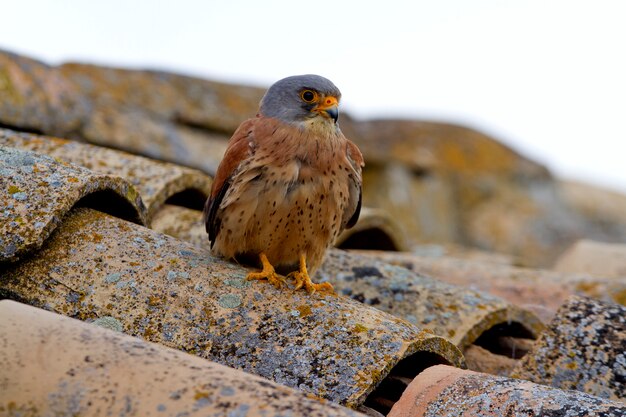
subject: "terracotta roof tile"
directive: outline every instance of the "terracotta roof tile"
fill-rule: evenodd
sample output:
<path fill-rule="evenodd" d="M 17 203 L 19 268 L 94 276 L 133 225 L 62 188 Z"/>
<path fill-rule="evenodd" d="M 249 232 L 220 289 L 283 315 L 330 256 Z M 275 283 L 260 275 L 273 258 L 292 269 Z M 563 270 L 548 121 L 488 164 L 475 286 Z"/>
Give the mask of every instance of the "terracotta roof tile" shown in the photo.
<path fill-rule="evenodd" d="M 507 323 L 513 333 L 532 338 L 536 337 L 544 326 L 534 314 L 491 295 L 438 281 L 410 271 L 404 268 L 388 264 L 367 256 L 338 250 L 329 250 L 322 266 L 317 274 L 318 278 L 331 282 L 339 293 L 392 314 L 448 338 L 463 350 L 490 329 Z M 154 222 L 155 229 L 178 238 L 208 249 L 210 244 L 206 235 L 200 212 L 176 207 L 169 207 Z"/>
<path fill-rule="evenodd" d="M 471 253 L 463 261 L 447 254 L 438 258 L 384 252 L 361 254 L 331 249 L 317 278 L 332 281 L 342 296 L 276 290 L 269 284 L 245 281 L 246 268 L 211 257 L 200 211 L 211 181 L 198 171 L 109 149 L 32 134 L 16 133 L 8 128 L 90 142 L 214 172 L 222 156 L 229 135 L 242 120 L 254 115 L 262 90 L 154 71 L 134 71 L 75 64 L 53 67 L 0 50 L 0 298 L 7 297 L 133 335 L 247 371 L 377 416 L 389 412 L 407 385 L 420 387 L 421 395 L 435 395 L 425 415 L 475 415 L 487 400 L 496 416 L 520 407 L 526 412 L 580 413 L 625 415 L 615 404 L 574 391 L 562 391 L 513 380 L 431 366 L 446 364 L 508 375 L 523 355 L 524 372 L 535 381 L 584 390 L 615 398 L 624 397 L 618 382 L 623 362 L 612 340 L 621 344 L 620 307 L 596 306 L 558 316 L 539 342 L 532 344 L 546 322 L 571 293 L 626 303 L 624 280 L 519 268 L 510 263 L 545 265 L 571 241 L 587 234 L 620 241 L 626 234 L 626 224 L 613 203 L 626 199 L 613 195 L 599 214 L 585 204 L 586 191 L 564 200 L 555 191 L 557 185 L 545 168 L 477 131 L 440 123 L 390 120 L 363 122 L 342 117 L 342 130 L 361 145 L 366 156 L 364 205 L 386 211 L 363 211 L 362 221 L 343 244 L 354 248 L 375 242 L 385 249 L 422 250 L 424 243 L 471 245 L 506 250 L 506 257 Z M 550 339 L 574 355 L 581 383 L 574 386 L 544 363 L 559 366 L 564 358 L 545 349 Z M 432 384 L 432 376 L 446 374 L 450 386 Z M 253 411 L 263 399 L 245 393 Z M 189 358 L 161 347 L 152 348 L 180 358 Z M 224 369 L 198 358 L 191 358 L 213 369 Z M 401 399 L 414 402 L 410 389 Z M 618 337 L 595 338 L 600 333 Z M 49 357 L 65 357 L 58 351 Z"/>
<path fill-rule="evenodd" d="M 139 195 L 134 187 L 120 177 L 106 174 L 98 174 L 78 166 L 56 160 L 51 157 L 0 145 L 0 214 L 0 262 L 16 260 L 25 254 L 41 246 L 46 239 L 61 222 L 68 211 L 78 203 L 114 213 L 140 223 L 145 223 L 147 211 Z"/>
<path fill-rule="evenodd" d="M 35 60 L 0 50 L 0 79 L 3 86 L 0 104 L 0 124 L 19 129 L 82 140 L 200 169 L 213 174 L 223 153 L 227 139 L 241 121 L 254 116 L 264 89 L 216 82 L 162 72 L 124 70 L 77 64 L 68 64 L 58 67 L 52 67 Z"/>
<path fill-rule="evenodd" d="M 404 321 L 346 298 L 320 294 L 309 295 L 304 292 L 279 291 L 265 283 L 250 283 L 245 280 L 246 270 L 236 265 L 213 258 L 206 251 L 143 227 L 89 209 L 81 208 L 71 212 L 37 255 L 7 268 L 0 283 L 0 292 L 12 298 L 84 320 L 93 320 L 107 316 L 118 319 L 126 333 L 173 347 L 307 391 L 350 407 L 362 404 L 367 396 L 402 359 L 413 358 L 414 363 L 406 372 L 416 374 L 422 353 L 432 359 L 420 362 L 422 367 L 436 356 L 438 363 L 463 364 L 460 352 L 447 340 L 423 331 Z"/>
<path fill-rule="evenodd" d="M 149 220 L 161 207 L 165 201 L 181 193 L 186 193 L 187 199 L 181 203 L 202 211 L 204 203 L 210 192 L 211 179 L 202 172 L 172 164 L 154 160 L 120 151 L 67 140 L 16 132 L 5 129 L 0 129 L 0 145 L 22 149 L 48 155 L 58 160 L 66 161 L 86 168 L 97 173 L 120 176 L 135 186 L 148 210 L 147 216 Z"/>
<path fill-rule="evenodd" d="M 563 389 L 575 389 L 605 398 L 626 401 L 626 307 L 617 304 L 605 303 L 588 298 L 572 297 L 558 311 L 555 317 L 528 354 L 524 356 L 511 376 Z"/>
<path fill-rule="evenodd" d="M 0 50 L 0 123 L 24 129 L 52 134 L 62 134 L 74 131 L 81 126 L 82 120 L 89 112 L 90 106 L 64 77 L 59 74 L 51 67 L 40 62 L 27 57 Z"/>
<path fill-rule="evenodd" d="M 563 273 L 572 273 L 587 274 L 602 277 L 626 279 L 626 244 L 621 244 L 598 242 L 584 239 L 579 241 L 574 244 L 564 253 L 557 259 L 553 268 L 556 271 Z"/>
<path fill-rule="evenodd" d="M 367 249 L 376 249 L 392 251 L 405 250 L 409 250 L 409 243 L 400 223 L 384 210 L 367 207 L 363 207 L 356 225 L 350 229 L 344 230 L 335 243 L 337 247 L 354 249 L 358 248 Z"/>
<path fill-rule="evenodd" d="M 612 401 L 575 391 L 566 391 L 548 387 L 521 380 L 495 376 L 439 365 L 427 369 L 415 378 L 401 399 L 395 405 L 388 417 L 423 417 L 456 416 L 460 417 L 481 416 L 487 417 L 516 416 L 540 417 L 547 416 L 576 416 L 603 417 L 612 416 L 617 417 L 626 415 L 626 404 Z"/>
<path fill-rule="evenodd" d="M 489 330 L 500 326 L 509 327 L 512 332 L 528 338 L 535 338 L 544 326 L 534 314 L 489 294 L 450 284 L 410 271 L 405 268 L 388 264 L 367 256 L 336 251 L 329 251 L 318 275 L 332 282 L 338 292 L 392 314 L 448 338 L 463 350 Z"/>
<path fill-rule="evenodd" d="M 493 294 L 534 313 L 546 323 L 550 321 L 561 304 L 571 295 L 580 295 L 589 296 L 602 300 L 626 304 L 626 282 L 622 280 L 592 276 L 587 274 L 566 274 L 547 270 L 524 268 L 487 262 L 449 257 L 437 258 L 420 256 L 409 253 L 390 252 L 386 253 L 379 252 L 372 255 L 386 262 L 406 267 L 413 271 L 447 282 Z"/>
<path fill-rule="evenodd" d="M 313 398 L 300 391 L 172 349 L 65 317 L 3 299 L 0 303 L 0 331 L 6 339 L 0 351 L 3 387 L 0 397 L 0 415 L 71 415 L 92 416 L 105 414 L 112 415 L 183 415 L 187 416 L 228 415 L 264 416 L 356 416 L 360 414 L 332 403 Z"/>

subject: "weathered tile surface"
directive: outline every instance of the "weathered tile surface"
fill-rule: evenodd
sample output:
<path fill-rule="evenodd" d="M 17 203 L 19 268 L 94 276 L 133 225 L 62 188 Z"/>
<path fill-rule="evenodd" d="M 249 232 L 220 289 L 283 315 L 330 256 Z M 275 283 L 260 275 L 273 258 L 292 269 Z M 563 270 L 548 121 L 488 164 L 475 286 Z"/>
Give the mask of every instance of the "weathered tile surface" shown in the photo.
<path fill-rule="evenodd" d="M 367 395 L 401 359 L 420 352 L 432 353 L 442 362 L 460 366 L 464 360 L 457 348 L 447 340 L 424 331 L 402 320 L 343 297 L 318 293 L 309 296 L 305 291 L 278 290 L 264 282 L 249 282 L 245 280 L 247 269 L 211 257 L 206 251 L 143 227 L 88 209 L 76 209 L 69 215 L 36 255 L 3 271 L 0 280 L 0 295 L 84 320 L 112 317 L 121 323 L 124 332 L 204 357 L 349 406 L 361 405 Z"/>
<path fill-rule="evenodd" d="M 234 416 L 356 416 L 360 414 L 332 403 L 312 398 L 301 392 L 279 385 L 267 380 L 152 343 L 3 299 L 0 303 L 0 332 L 4 337 L 0 347 L 0 415 L 15 416 L 50 416 L 54 415 L 93 416 L 103 415 Z"/>
<path fill-rule="evenodd" d="M 617 304 L 603 303 L 589 298 L 573 297 L 558 310 L 554 319 L 543 333 L 533 348 L 519 363 L 512 376 L 563 389 L 575 389 L 605 398 L 626 400 L 626 307 Z"/>
<path fill-rule="evenodd" d="M 226 142 L 232 133 L 242 121 L 255 115 L 264 90 L 259 88 L 222 83 L 158 71 L 141 71 L 118 69 L 78 64 L 65 64 L 55 69 L 94 108 L 84 119 L 79 135 L 85 140 L 99 145 L 113 147 L 199 169 L 213 175 L 225 149 Z"/>
<path fill-rule="evenodd" d="M 0 123 L 26 130 L 42 132 L 53 135 L 74 132 L 81 126 L 82 121 L 92 108 L 87 100 L 81 99 L 81 94 L 62 76 L 56 72 L 53 68 L 38 61 L 6 51 L 0 50 Z"/>
<path fill-rule="evenodd" d="M 626 404 L 608 400 L 577 391 L 565 391 L 536 384 L 526 381 L 500 377 L 439 365 L 427 369 L 415 378 L 402 397 L 394 406 L 388 417 L 436 417 L 445 416 L 468 417 L 506 417 L 510 416 L 541 417 L 571 416 L 608 417 L 617 417 L 626 416 Z"/>
<path fill-rule="evenodd" d="M 199 171 L 130 154 L 124 152 L 57 138 L 15 132 L 7 129 L 0 129 L 0 146 L 12 147 L 48 155 L 54 158 L 84 167 L 94 172 L 105 174 L 121 176 L 135 186 L 148 210 L 148 218 L 151 218 L 167 199 L 178 193 L 186 191 L 195 196 L 195 201 L 188 201 L 187 204 L 201 210 L 210 191 L 211 179 Z"/>
<path fill-rule="evenodd" d="M 200 211 L 183 207 L 166 204 L 157 214 L 152 221 L 151 228 L 157 231 L 190 243 L 198 247 L 204 248 L 208 250 L 210 244 L 204 222 Z"/>
<path fill-rule="evenodd" d="M 408 250 L 409 244 L 401 225 L 392 217 L 388 213 L 381 209 L 377 209 L 366 207 L 362 207 L 359 218 L 355 226 L 342 232 L 335 242 L 335 246 L 351 248 L 372 249 L 388 250 L 392 251 L 403 250 Z"/>
<path fill-rule="evenodd" d="M 259 101 L 264 91 L 258 88 L 215 82 L 163 72 L 124 70 L 77 64 L 68 64 L 58 67 L 52 67 L 35 60 L 0 50 L 0 124 L 18 129 L 86 141 L 200 169 L 207 173 L 214 173 L 223 154 L 228 138 L 240 122 L 255 115 Z"/>
<path fill-rule="evenodd" d="M 486 331 L 497 325 L 519 323 L 524 327 L 527 337 L 536 337 L 543 327 L 538 318 L 533 314 L 492 295 L 439 281 L 410 271 L 405 268 L 379 261 L 371 257 L 331 249 L 327 254 L 318 276 L 331 281 L 339 293 L 407 320 L 423 328 L 431 329 L 434 333 L 448 338 L 461 348 L 467 347 Z"/>
<path fill-rule="evenodd" d="M 44 241 L 61 221 L 67 212 L 80 201 L 86 205 L 91 205 L 141 223 L 146 223 L 147 211 L 136 189 L 122 178 L 115 176 L 95 173 L 83 168 L 40 154 L 7 147 L 0 145 L 0 262 L 12 261 L 42 245 Z M 94 200 L 98 196 L 102 196 L 99 200 Z"/>
<path fill-rule="evenodd" d="M 626 280 L 626 244 L 613 244 L 588 240 L 580 240 L 573 245 L 557 259 L 553 268 L 556 271 L 564 273 L 583 273 L 601 277 L 618 278 Z"/>
<path fill-rule="evenodd" d="M 404 319 L 421 327 L 431 329 L 434 333 L 448 338 L 463 349 L 475 341 L 482 333 L 499 324 L 518 323 L 526 329 L 527 337 L 536 336 L 542 328 L 542 324 L 534 314 L 510 304 L 501 299 L 488 294 L 441 282 L 413 272 L 401 267 L 388 264 L 367 256 L 334 249 L 330 249 L 320 270 L 317 274 L 317 279 L 331 281 L 339 293 Z M 168 213 L 155 219 L 153 227 L 162 232 L 190 242 L 199 247 L 209 248 L 209 243 L 200 212 L 179 207 L 167 207 Z"/>
<path fill-rule="evenodd" d="M 389 253 L 377 252 L 372 255 L 386 262 L 403 266 L 413 271 L 453 284 L 493 294 L 525 309 L 532 311 L 546 323 L 550 321 L 561 304 L 571 295 L 582 295 L 626 305 L 626 282 L 622 280 L 590 276 L 583 274 L 566 274 L 545 270 L 515 267 L 496 263 L 446 257 L 439 258 L 420 256 L 408 253 Z"/>

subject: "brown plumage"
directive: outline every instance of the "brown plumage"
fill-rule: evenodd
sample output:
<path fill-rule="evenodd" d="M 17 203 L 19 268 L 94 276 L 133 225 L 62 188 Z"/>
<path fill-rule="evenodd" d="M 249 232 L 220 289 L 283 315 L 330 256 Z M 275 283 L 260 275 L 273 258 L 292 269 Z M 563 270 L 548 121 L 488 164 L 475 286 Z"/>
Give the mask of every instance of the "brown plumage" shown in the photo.
<path fill-rule="evenodd" d="M 226 152 L 214 178 L 211 194 L 205 206 L 205 220 L 213 253 L 226 258 L 254 257 L 260 259 L 263 269 L 260 273 L 249 273 L 248 279 L 266 279 L 278 287 L 283 286 L 284 278 L 276 273 L 274 269 L 292 271 L 287 277 L 295 279 L 296 288 L 305 287 L 309 292 L 332 289 L 331 284 L 313 284 L 309 277 L 321 264 L 325 251 L 343 229 L 353 226 L 358 219 L 361 202 L 361 173 L 363 158 L 358 148 L 343 135 L 336 123 L 339 91 L 330 81 L 318 76 L 308 75 L 287 78 L 276 83 L 268 91 L 262 101 L 258 117 L 243 122 L 230 140 Z"/>

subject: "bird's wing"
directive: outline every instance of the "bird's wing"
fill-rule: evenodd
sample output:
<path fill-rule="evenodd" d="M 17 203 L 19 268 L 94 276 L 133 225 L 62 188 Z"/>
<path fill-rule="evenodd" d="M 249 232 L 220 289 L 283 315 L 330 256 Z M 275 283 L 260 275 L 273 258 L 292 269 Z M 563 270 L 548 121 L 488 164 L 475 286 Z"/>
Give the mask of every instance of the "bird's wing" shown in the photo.
<path fill-rule="evenodd" d="M 205 204 L 203 214 L 206 228 L 212 248 L 220 228 L 221 219 L 218 215 L 218 210 L 231 184 L 231 181 L 241 164 L 253 155 L 255 146 L 254 135 L 254 129 L 261 119 L 257 118 L 248 120 L 241 124 L 229 141 L 227 149 L 215 175 L 212 185 L 211 193 Z"/>
<path fill-rule="evenodd" d="M 349 202 L 343 214 L 343 224 L 345 224 L 345 228 L 350 228 L 354 226 L 358 220 L 360 214 L 362 201 L 362 169 L 364 166 L 364 159 L 358 147 L 352 142 L 348 140 L 346 152 L 348 159 L 353 169 L 353 173 L 350 176 L 350 187 Z"/>

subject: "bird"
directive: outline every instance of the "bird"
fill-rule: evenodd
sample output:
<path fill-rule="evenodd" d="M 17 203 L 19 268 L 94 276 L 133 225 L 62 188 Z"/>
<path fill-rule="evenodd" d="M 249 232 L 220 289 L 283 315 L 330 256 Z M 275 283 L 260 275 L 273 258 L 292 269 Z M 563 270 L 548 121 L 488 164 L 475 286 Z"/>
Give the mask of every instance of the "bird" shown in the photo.
<path fill-rule="evenodd" d="M 272 84 L 262 98 L 256 116 L 241 123 L 229 141 L 224 155 L 215 174 L 210 194 L 205 204 L 203 215 L 212 253 L 220 257 L 254 264 L 261 267 L 261 271 L 248 273 L 246 280 L 266 280 L 279 289 L 288 287 L 286 279 L 293 280 L 295 291 L 304 288 L 310 295 L 316 291 L 334 292 L 333 286 L 327 282 L 317 284 L 312 282 L 311 277 L 321 264 L 326 250 L 344 229 L 353 227 L 359 218 L 362 201 L 362 170 L 364 166 L 363 156 L 358 147 L 344 136 L 338 125 L 340 90 L 328 79 L 318 75 L 308 74 L 287 77 Z"/>

